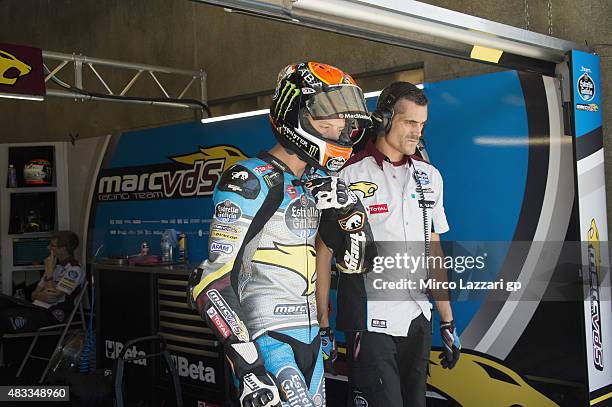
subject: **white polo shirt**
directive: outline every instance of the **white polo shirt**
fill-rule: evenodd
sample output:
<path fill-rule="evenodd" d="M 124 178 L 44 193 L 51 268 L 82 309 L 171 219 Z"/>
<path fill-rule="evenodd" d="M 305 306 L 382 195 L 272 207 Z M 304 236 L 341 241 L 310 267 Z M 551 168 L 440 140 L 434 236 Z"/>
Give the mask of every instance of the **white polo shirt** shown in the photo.
<path fill-rule="evenodd" d="M 443 204 L 443 182 L 439 171 L 432 165 L 416 157 L 405 157 L 400 163 L 393 163 L 377 150 L 374 143 L 369 143 L 365 150 L 351 158 L 340 172 L 340 176 L 361 199 L 368 213 L 368 218 L 380 255 L 389 254 L 389 249 L 397 249 L 402 252 L 411 254 L 416 259 L 423 257 L 425 235 L 424 228 L 427 224 L 429 236 L 432 231 L 439 234 L 449 231 Z M 381 287 L 380 279 L 391 278 L 383 273 L 371 272 L 365 275 L 365 282 L 367 298 L 367 330 L 385 333 L 396 336 L 406 336 L 411 322 L 422 313 L 429 320 L 431 316 L 431 306 L 426 293 L 420 289 L 413 290 L 396 288 L 389 290 Z M 416 282 L 427 277 L 425 268 L 417 267 L 400 268 L 399 273 L 408 273 L 404 276 L 396 273 L 391 280 L 398 280 L 405 277 Z M 417 189 L 417 184 L 414 174 L 415 170 L 422 188 L 423 200 Z M 426 223 L 424 222 L 423 205 L 426 211 Z"/>

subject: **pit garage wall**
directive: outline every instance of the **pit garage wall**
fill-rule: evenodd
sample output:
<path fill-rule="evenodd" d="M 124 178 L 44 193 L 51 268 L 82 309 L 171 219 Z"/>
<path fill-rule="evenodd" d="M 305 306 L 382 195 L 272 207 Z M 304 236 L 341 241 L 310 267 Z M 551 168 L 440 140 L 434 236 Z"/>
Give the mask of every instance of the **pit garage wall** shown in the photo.
<path fill-rule="evenodd" d="M 522 301 L 522 294 L 536 291 L 539 299 L 546 295 L 547 281 L 559 273 L 563 240 L 576 240 L 572 218 L 574 193 L 571 137 L 564 135 L 558 82 L 554 79 L 508 71 L 504 72 L 424 85 L 430 101 L 430 116 L 427 126 L 427 150 L 432 161 L 441 171 L 445 182 L 445 207 L 451 230 L 442 237 L 445 241 L 468 242 L 502 242 L 489 260 L 488 271 L 492 278 L 523 282 L 524 289 L 490 301 L 487 295 L 471 302 L 458 297 L 453 306 L 464 349 L 459 365 L 451 371 L 441 369 L 437 362 L 441 343 L 438 332 L 434 329 L 434 349 L 431 354 L 430 386 L 437 396 L 456 401 L 463 405 L 556 405 L 563 390 L 544 385 L 533 377 L 569 382 L 580 388 L 585 386 L 585 377 L 577 367 L 585 365 L 583 333 L 575 329 L 564 330 L 562 337 L 552 334 L 560 329 L 554 322 L 559 315 L 582 320 L 582 302 Z M 189 261 L 198 262 L 206 257 L 208 226 L 213 211 L 211 193 L 220 173 L 236 161 L 270 147 L 274 144 L 266 113 L 254 116 L 202 124 L 198 122 L 129 133 L 114 137 L 109 144 L 94 187 L 90 219 L 89 255 L 100 249 L 100 256 L 134 254 L 143 240 L 149 241 L 153 253 L 158 254 L 160 234 L 167 227 L 187 232 Z M 465 243 L 458 246 L 467 253 L 479 246 Z M 528 287 L 535 274 L 546 283 Z M 548 247 L 544 256 L 541 242 L 557 242 Z M 372 99 L 367 102 L 373 108 L 376 100 Z"/>
<path fill-rule="evenodd" d="M 600 75 L 600 60 L 598 56 L 578 51 L 572 51 L 570 55 L 571 66 L 572 102 L 575 145 L 574 151 L 576 162 L 580 236 L 582 243 L 582 272 L 584 288 L 584 306 L 587 364 L 589 384 L 589 399 L 591 405 L 608 405 L 612 396 L 612 294 L 609 263 L 606 199 L 602 129 L 602 112 L 603 108 Z"/>

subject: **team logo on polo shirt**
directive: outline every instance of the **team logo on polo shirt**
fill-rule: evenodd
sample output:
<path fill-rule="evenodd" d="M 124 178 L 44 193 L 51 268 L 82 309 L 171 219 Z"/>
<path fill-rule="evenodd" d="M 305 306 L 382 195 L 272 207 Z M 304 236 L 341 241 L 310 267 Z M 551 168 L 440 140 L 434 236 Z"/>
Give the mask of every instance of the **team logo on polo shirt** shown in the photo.
<path fill-rule="evenodd" d="M 415 172 L 415 176 L 418 180 L 421 185 L 426 185 L 430 183 L 430 180 L 428 175 L 425 171 L 416 169 Z"/>
<path fill-rule="evenodd" d="M 361 230 L 364 224 L 365 216 L 364 212 L 356 211 L 346 217 L 338 220 L 339 225 L 341 229 L 347 232 L 356 232 Z"/>
<path fill-rule="evenodd" d="M 378 189 L 378 185 L 374 183 L 366 181 L 358 181 L 360 182 L 350 183 L 349 188 L 353 191 L 358 191 L 363 194 L 363 198 L 367 198 L 373 196 L 375 192 Z"/>

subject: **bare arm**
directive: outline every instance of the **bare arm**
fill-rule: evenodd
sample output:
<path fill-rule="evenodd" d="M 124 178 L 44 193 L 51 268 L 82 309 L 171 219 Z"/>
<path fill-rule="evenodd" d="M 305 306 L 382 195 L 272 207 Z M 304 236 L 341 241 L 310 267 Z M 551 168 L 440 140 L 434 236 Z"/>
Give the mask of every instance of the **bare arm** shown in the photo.
<path fill-rule="evenodd" d="M 452 311 L 449 299 L 448 291 L 444 289 L 432 291 L 436 307 L 442 321 L 452 321 L 453 319 Z M 436 279 L 439 282 L 444 282 L 448 281 L 447 271 L 444 267 L 442 262 L 432 262 L 433 265 L 431 269 L 431 277 Z M 437 257 L 444 258 L 444 254 L 440 242 L 440 236 L 436 233 L 431 233 L 431 251 L 430 255 L 435 258 Z M 441 268 L 436 266 L 441 265 Z"/>
<path fill-rule="evenodd" d="M 317 235 L 316 242 L 316 270 L 317 274 L 316 287 L 316 297 L 318 320 L 321 327 L 329 327 L 329 317 L 328 313 L 329 293 L 331 282 L 331 264 L 332 252 Z"/>
<path fill-rule="evenodd" d="M 39 284 L 31 294 L 32 300 L 36 300 L 52 304 L 58 300 L 59 293 L 57 292 L 53 278 L 53 272 L 57 259 L 52 252 L 44 261 L 45 271 Z"/>

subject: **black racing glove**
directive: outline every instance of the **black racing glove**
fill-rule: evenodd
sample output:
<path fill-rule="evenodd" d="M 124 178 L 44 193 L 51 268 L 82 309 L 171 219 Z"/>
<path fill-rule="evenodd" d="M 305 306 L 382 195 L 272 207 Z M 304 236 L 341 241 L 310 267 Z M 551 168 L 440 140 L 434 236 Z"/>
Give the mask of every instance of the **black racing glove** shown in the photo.
<path fill-rule="evenodd" d="M 452 369 L 458 361 L 460 356 L 461 346 L 460 340 L 456 332 L 453 320 L 449 322 L 440 321 L 440 329 L 444 350 L 439 356 L 443 368 Z"/>
<path fill-rule="evenodd" d="M 337 357 L 337 349 L 333 331 L 329 326 L 325 328 L 321 328 L 319 332 L 321 341 L 321 345 L 323 356 L 324 366 L 324 370 L 335 375 L 335 371 L 333 365 Z"/>
<path fill-rule="evenodd" d="M 322 210 L 332 208 L 347 211 L 351 209 L 357 202 L 357 198 L 354 192 L 349 189 L 344 180 L 336 176 L 329 176 L 310 179 L 303 184 L 311 193 L 315 200 L 317 209 Z"/>
<path fill-rule="evenodd" d="M 281 407 L 281 402 L 278 387 L 272 375 L 266 371 L 256 342 L 237 342 L 225 345 L 225 352 L 233 371 L 235 377 L 239 379 L 240 385 L 238 394 L 241 407 Z"/>
<path fill-rule="evenodd" d="M 319 231 L 319 235 L 327 247 L 333 251 L 338 271 L 347 274 L 364 273 L 369 271 L 374 259 L 377 255 L 377 249 L 364 207 L 361 201 L 357 197 L 357 202 L 348 210 L 331 208 L 322 210 Z"/>

